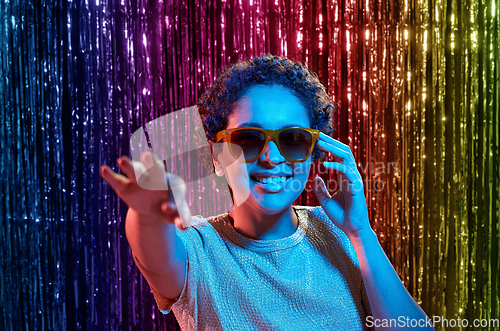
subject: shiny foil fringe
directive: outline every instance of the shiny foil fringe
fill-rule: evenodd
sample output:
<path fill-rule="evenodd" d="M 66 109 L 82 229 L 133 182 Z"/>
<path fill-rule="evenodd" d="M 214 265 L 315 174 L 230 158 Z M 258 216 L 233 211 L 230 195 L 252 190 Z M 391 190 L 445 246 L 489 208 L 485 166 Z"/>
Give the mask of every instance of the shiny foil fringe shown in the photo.
<path fill-rule="evenodd" d="M 428 314 L 451 318 L 499 318 L 499 131 L 499 0 L 359 1 L 284 1 L 234 0 L 205 2 L 66 0 L 53 1 L 9 0 L 0 3 L 0 98 L 0 183 L 3 200 L 0 204 L 0 329 L 5 330 L 136 330 L 176 330 L 174 315 L 163 316 L 157 309 L 148 286 L 133 263 L 122 225 L 127 208 L 99 176 L 99 165 L 107 164 L 117 169 L 116 157 L 129 153 L 128 137 L 147 123 L 167 113 L 195 104 L 201 92 L 231 63 L 264 53 L 283 55 L 303 63 L 316 72 L 338 106 L 338 139 L 350 145 L 364 179 L 371 224 L 407 288 Z M 335 190 L 335 176 L 317 163 L 310 178 L 319 173 Z M 311 205 L 317 204 L 310 184 L 296 203 Z"/>

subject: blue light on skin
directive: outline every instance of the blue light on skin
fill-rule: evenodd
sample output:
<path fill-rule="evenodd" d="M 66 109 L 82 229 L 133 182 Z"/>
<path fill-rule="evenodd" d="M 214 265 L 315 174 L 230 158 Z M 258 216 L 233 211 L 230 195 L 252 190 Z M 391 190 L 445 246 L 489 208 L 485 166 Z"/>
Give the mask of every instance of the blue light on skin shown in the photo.
<path fill-rule="evenodd" d="M 303 190 L 307 181 L 311 164 L 311 156 L 304 162 L 290 162 L 282 156 L 274 142 L 270 141 L 261 157 L 253 162 L 249 163 L 234 159 L 230 154 L 226 146 L 217 157 L 218 162 L 214 162 L 217 173 L 225 176 L 233 192 L 236 207 L 229 213 L 234 221 L 233 227 L 241 234 L 250 238 L 262 240 L 280 239 L 291 235 L 295 232 L 298 222 L 291 204 L 296 200 Z M 288 89 L 278 85 L 255 85 L 249 89 L 234 105 L 232 112 L 228 119 L 227 129 L 242 127 L 260 127 L 266 129 L 280 129 L 286 127 L 303 127 L 310 128 L 310 121 L 307 111 L 298 98 L 293 95 Z M 270 174 L 291 176 L 283 184 L 263 184 L 254 180 L 256 174 Z"/>
<path fill-rule="evenodd" d="M 320 185 L 315 191 L 320 203 L 332 222 L 344 231 L 352 243 L 358 257 L 361 272 L 372 310 L 374 319 L 389 319 L 403 316 L 416 320 L 424 320 L 428 318 L 403 285 L 378 241 L 377 236 L 370 227 L 362 183 L 349 147 L 321 133 L 318 147 L 340 159 L 344 163 L 326 162 L 325 166 L 342 174 L 346 190 L 339 191 L 343 198 L 338 201 L 328 193 L 322 180 L 316 180 Z M 233 226 L 241 234 L 254 239 L 265 240 L 280 239 L 291 235 L 296 230 L 298 222 L 292 207 L 293 201 L 299 196 L 306 184 L 311 164 L 311 156 L 304 163 L 289 163 L 279 152 L 275 144 L 270 142 L 265 152 L 261 158 L 251 163 L 235 160 L 230 154 L 226 146 L 218 157 L 219 163 L 214 163 L 218 174 L 225 175 L 234 192 L 247 199 L 238 204 L 237 194 L 234 202 L 236 206 L 229 214 L 234 220 Z M 266 129 L 278 129 L 289 126 L 310 127 L 309 120 L 306 110 L 298 99 L 286 89 L 280 86 L 271 86 L 257 85 L 252 88 L 236 103 L 228 123 L 228 128 L 247 126 L 259 126 Z M 268 189 L 252 180 L 246 180 L 259 171 L 267 171 L 276 173 L 289 171 L 292 175 L 291 179 L 285 183 L 283 189 Z"/>

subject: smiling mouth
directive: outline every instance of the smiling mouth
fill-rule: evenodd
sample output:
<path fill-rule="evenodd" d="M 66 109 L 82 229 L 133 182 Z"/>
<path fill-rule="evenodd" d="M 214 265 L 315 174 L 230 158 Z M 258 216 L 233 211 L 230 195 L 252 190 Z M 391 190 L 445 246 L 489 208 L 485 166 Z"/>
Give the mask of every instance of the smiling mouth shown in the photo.
<path fill-rule="evenodd" d="M 254 176 L 250 176 L 251 179 L 256 182 L 262 184 L 279 184 L 283 183 L 290 178 L 292 177 L 290 176 L 278 176 L 266 177 Z"/>

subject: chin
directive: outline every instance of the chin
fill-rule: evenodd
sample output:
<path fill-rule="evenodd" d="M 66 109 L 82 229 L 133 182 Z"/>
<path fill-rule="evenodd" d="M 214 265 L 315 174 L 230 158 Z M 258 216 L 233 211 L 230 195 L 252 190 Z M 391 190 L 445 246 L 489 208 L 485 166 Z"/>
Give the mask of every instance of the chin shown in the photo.
<path fill-rule="evenodd" d="M 283 204 L 279 206 L 267 203 L 265 204 L 259 204 L 259 210 L 262 214 L 269 215 L 274 215 L 284 211 L 288 209 L 292 204 L 293 203 Z"/>
<path fill-rule="evenodd" d="M 291 207 L 293 203 L 298 197 L 301 193 L 289 192 L 282 192 L 275 194 L 263 194 L 254 195 L 252 191 L 249 199 L 248 204 L 263 214 L 268 215 L 273 215 L 281 212 Z"/>

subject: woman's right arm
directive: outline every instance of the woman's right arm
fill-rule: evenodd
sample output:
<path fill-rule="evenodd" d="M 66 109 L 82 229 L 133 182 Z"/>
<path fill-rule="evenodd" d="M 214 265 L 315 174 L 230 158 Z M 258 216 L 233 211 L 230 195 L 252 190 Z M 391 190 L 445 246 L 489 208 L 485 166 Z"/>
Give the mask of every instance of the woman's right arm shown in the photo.
<path fill-rule="evenodd" d="M 186 262 L 187 258 L 185 249 L 182 242 L 175 232 L 176 225 L 167 223 L 145 223 L 141 221 L 142 216 L 133 210 L 129 208 L 126 219 L 125 227 L 127 239 L 131 248 L 135 263 L 137 264 L 141 272 L 148 282 L 151 285 L 166 298 L 173 299 L 179 296 L 184 286 Z"/>
<path fill-rule="evenodd" d="M 172 205 L 170 193 L 166 185 L 162 191 L 166 176 L 162 162 L 150 153 L 144 153 L 141 157 L 141 162 L 134 162 L 127 157 L 120 157 L 117 162 L 125 176 L 116 172 L 104 165 L 101 170 L 101 175 L 112 187 L 118 195 L 129 207 L 125 223 L 126 234 L 135 262 L 150 285 L 166 298 L 173 299 L 179 296 L 184 286 L 187 263 L 186 251 L 182 242 L 176 233 L 175 226 L 182 227 L 182 223 L 176 207 Z M 139 186 L 136 179 L 136 173 L 142 184 Z M 188 210 L 184 217 L 190 217 Z M 151 186 L 155 189 L 146 189 Z"/>

